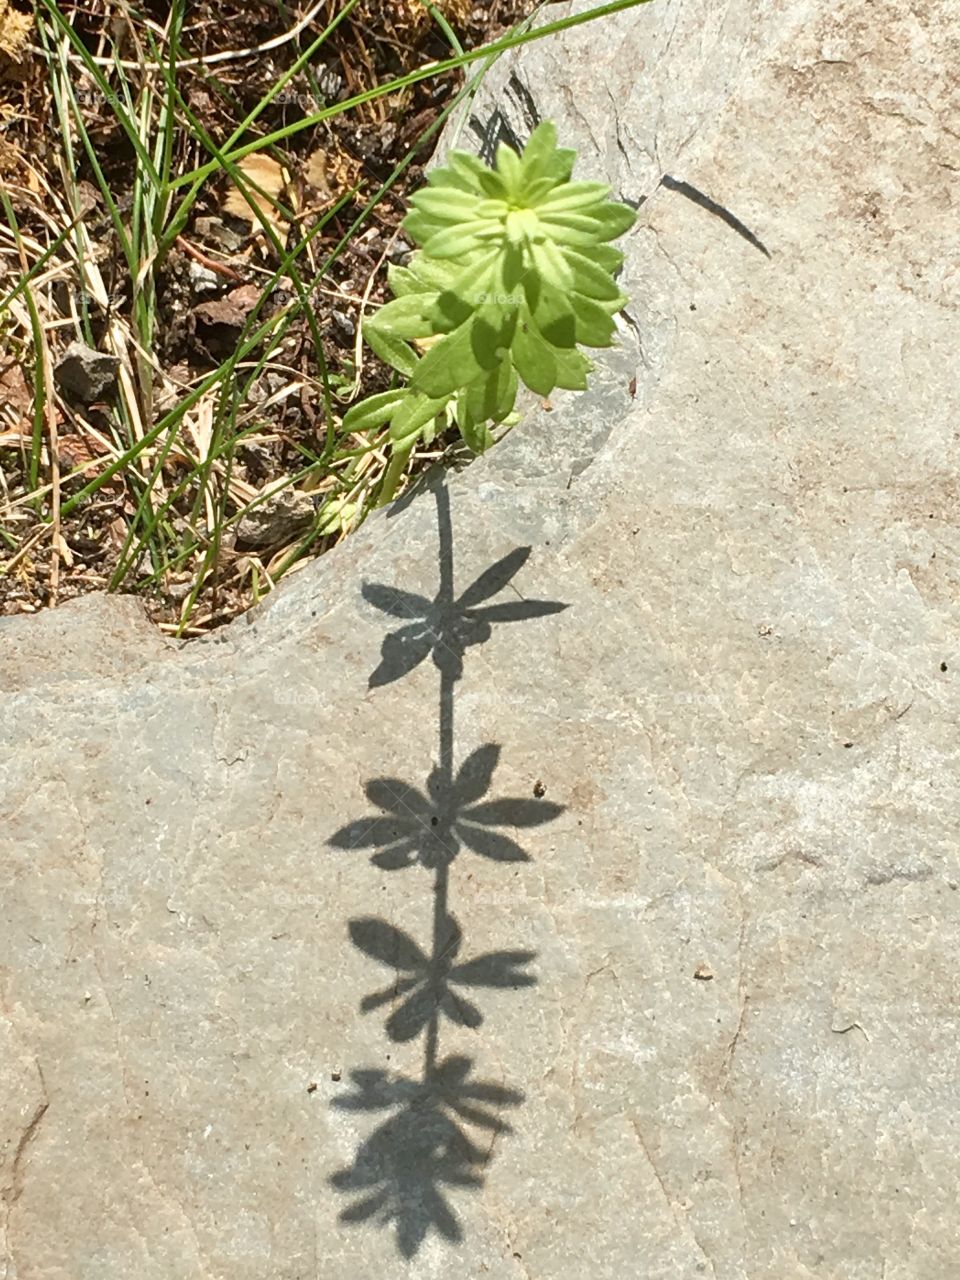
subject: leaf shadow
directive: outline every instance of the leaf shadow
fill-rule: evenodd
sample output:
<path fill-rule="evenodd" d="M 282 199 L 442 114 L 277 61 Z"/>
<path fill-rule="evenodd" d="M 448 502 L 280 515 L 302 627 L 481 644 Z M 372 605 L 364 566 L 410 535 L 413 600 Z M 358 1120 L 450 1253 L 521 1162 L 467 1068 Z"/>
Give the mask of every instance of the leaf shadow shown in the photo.
<path fill-rule="evenodd" d="M 531 860 L 515 833 L 555 820 L 565 808 L 538 795 L 490 797 L 502 747 L 490 741 L 472 750 L 455 769 L 454 691 L 463 674 L 465 650 L 489 639 L 494 626 L 560 612 L 566 604 L 521 598 L 495 601 L 529 559 L 531 547 L 517 547 L 485 570 L 457 597 L 454 591 L 453 541 L 449 491 L 442 482 L 434 487 L 439 525 L 439 591 L 434 599 L 379 584 L 362 584 L 363 599 L 402 625 L 383 639 L 380 664 L 369 679 L 370 689 L 396 681 L 431 656 L 440 674 L 438 758 L 422 784 L 389 774 L 369 779 L 363 788 L 373 811 L 343 825 L 326 842 L 332 850 L 368 850 L 372 865 L 387 873 L 419 866 L 432 872 L 432 936 L 428 947 L 394 923 L 370 914 L 349 921 L 349 937 L 360 953 L 391 976 L 359 1001 L 362 1015 L 385 1010 L 385 1033 L 391 1042 L 405 1044 L 423 1037 L 424 1061 L 420 1079 L 369 1066 L 351 1072 L 352 1089 L 332 1103 L 342 1111 L 387 1114 L 360 1144 L 352 1164 L 331 1175 L 330 1186 L 353 1199 L 339 1214 L 341 1223 L 392 1226 L 400 1255 L 412 1259 L 432 1230 L 449 1243 L 462 1240 L 462 1228 L 449 1198 L 453 1189 L 479 1190 L 499 1134 L 512 1132 L 502 1113 L 523 1103 L 524 1095 L 498 1082 L 474 1079 L 471 1058 L 440 1055 L 440 1031 L 443 1024 L 474 1032 L 485 1021 L 477 992 L 517 990 L 535 985 L 534 951 L 517 947 L 464 955 L 464 932 L 448 906 L 452 864 L 463 850 L 495 863 L 521 863 Z"/>
<path fill-rule="evenodd" d="M 558 818 L 565 806 L 539 798 L 507 797 L 485 801 L 502 750 L 498 744 L 486 743 L 465 759 L 451 785 L 446 786 L 446 771 L 440 766 L 431 771 L 424 788 L 396 777 L 379 777 L 366 782 L 365 793 L 377 811 L 344 825 L 329 838 L 328 845 L 339 850 L 374 849 L 369 861 L 384 871 L 400 870 L 419 864 L 430 869 L 450 864 L 464 848 L 495 862 L 526 862 L 530 856 L 505 828 L 533 828 Z"/>
<path fill-rule="evenodd" d="M 502 142 L 518 152 L 522 150 L 529 136 L 542 121 L 533 95 L 515 70 L 510 73 L 501 103 L 494 107 L 486 121 L 482 121 L 476 113 L 471 113 L 468 120 L 469 126 L 477 141 L 479 158 L 489 165 L 494 162 L 498 146 Z M 512 116 L 517 128 L 511 121 Z"/>
<path fill-rule="evenodd" d="M 394 1007 L 384 1026 L 388 1037 L 395 1042 L 406 1042 L 423 1033 L 432 1017 L 439 1014 L 455 1025 L 476 1030 L 484 1021 L 481 1011 L 461 988 L 515 989 L 534 985 L 537 979 L 523 968 L 535 959 L 536 952 L 524 950 L 503 950 L 488 952 L 465 962 L 456 963 L 464 937 L 458 923 L 449 915 L 441 922 L 439 944 L 433 954 L 425 953 L 410 935 L 379 917 L 363 917 L 350 922 L 350 936 L 355 947 L 371 959 L 393 971 L 394 979 L 384 988 L 363 998 L 360 1007 L 365 1014 L 391 1003 Z"/>
<path fill-rule="evenodd" d="M 363 583 L 361 590 L 364 599 L 384 614 L 406 624 L 387 634 L 382 643 L 380 663 L 369 679 L 369 689 L 380 687 L 402 678 L 431 656 L 436 667 L 455 681 L 462 677 L 464 655 L 467 649 L 490 640 L 494 625 L 528 620 L 561 612 L 569 606 L 560 602 L 518 598 L 494 603 L 486 603 L 507 587 L 529 558 L 531 547 L 516 548 L 489 567 L 454 600 L 442 587 L 433 599 L 395 587 L 377 583 Z"/>
<path fill-rule="evenodd" d="M 473 1063 L 468 1057 L 454 1056 L 440 1062 L 424 1080 L 395 1076 L 378 1069 L 360 1069 L 350 1073 L 354 1089 L 334 1100 L 333 1107 L 346 1111 L 389 1113 L 358 1149 L 352 1165 L 333 1174 L 330 1181 L 335 1190 L 358 1197 L 339 1214 L 341 1223 L 370 1222 L 395 1228 L 398 1251 L 407 1259 L 414 1257 L 431 1229 L 452 1244 L 462 1239 L 462 1227 L 445 1193 L 450 1189 L 479 1190 L 498 1134 L 512 1131 L 502 1117 L 502 1110 L 520 1105 L 525 1096 L 496 1082 L 472 1080 Z M 471 1136 L 467 1127 L 480 1131 L 486 1140 Z"/>

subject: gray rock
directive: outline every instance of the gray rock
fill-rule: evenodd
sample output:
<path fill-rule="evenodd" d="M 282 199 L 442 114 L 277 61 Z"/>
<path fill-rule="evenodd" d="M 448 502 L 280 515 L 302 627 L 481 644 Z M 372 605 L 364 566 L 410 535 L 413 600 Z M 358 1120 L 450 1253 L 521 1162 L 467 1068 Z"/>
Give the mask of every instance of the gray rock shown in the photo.
<path fill-rule="evenodd" d="M 54 376 L 59 388 L 74 395 L 82 402 L 88 404 L 103 399 L 114 389 L 120 362 L 117 356 L 92 349 L 80 341 L 70 342 L 63 355 L 54 367 Z"/>
<path fill-rule="evenodd" d="M 356 326 L 352 318 L 347 313 L 333 308 L 331 314 L 332 325 L 337 339 L 343 343 L 347 343 L 355 338 L 356 332 Z"/>
<path fill-rule="evenodd" d="M 192 289 L 196 294 L 213 292 L 219 289 L 223 280 L 213 271 L 191 259 L 188 268 L 188 275 Z"/>
<path fill-rule="evenodd" d="M 270 493 L 277 483 L 273 481 L 265 489 L 267 496 L 240 519 L 237 528 L 237 541 L 253 549 L 274 546 L 296 537 L 309 526 L 315 515 L 315 509 L 312 498 L 308 495 L 288 487 Z"/>
<path fill-rule="evenodd" d="M 213 240 L 223 250 L 229 252 L 237 252 L 243 247 L 244 237 L 225 225 L 220 217 L 201 216 L 195 219 L 194 227 L 198 235 Z"/>
<path fill-rule="evenodd" d="M 3 932 L 0 939 L 0 1275 L 58 1280 L 289 1280 L 381 1275 L 680 1280 L 945 1280 L 957 1270 L 960 1046 L 955 976 L 960 930 L 958 879 L 958 388 L 949 357 L 957 330 L 955 9 L 853 4 L 715 7 L 681 0 L 639 8 L 526 50 L 491 73 L 477 116 L 498 108 L 523 129 L 525 94 L 582 152 L 582 171 L 643 202 L 624 275 L 631 319 L 585 395 L 559 395 L 468 471 L 375 518 L 244 619 L 204 643 L 143 648 L 124 601 L 0 623 Z"/>

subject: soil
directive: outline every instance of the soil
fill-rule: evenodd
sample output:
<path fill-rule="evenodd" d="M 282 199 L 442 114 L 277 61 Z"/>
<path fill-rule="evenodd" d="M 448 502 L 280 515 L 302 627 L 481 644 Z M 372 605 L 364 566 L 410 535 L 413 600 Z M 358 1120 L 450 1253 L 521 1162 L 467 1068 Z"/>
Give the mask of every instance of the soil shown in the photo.
<path fill-rule="evenodd" d="M 420 185 L 439 133 L 423 138 L 464 80 L 460 71 L 428 79 L 296 133 L 272 154 L 256 177 L 266 187 L 277 178 L 287 219 L 275 219 L 273 245 L 223 172 L 205 183 L 176 242 L 156 272 L 155 399 L 145 428 L 235 351 L 244 321 L 278 267 L 277 247 L 290 248 L 327 217 L 299 266 L 304 280 L 319 268 L 396 165 L 413 152 L 413 162 L 309 293 L 316 332 L 304 314 L 288 330 L 282 351 L 249 391 L 257 427 L 233 453 L 229 483 L 242 494 L 298 474 L 322 449 L 328 428 L 327 393 L 335 413 L 346 411 L 335 395 L 355 379 L 356 328 L 362 300 L 383 301 L 387 266 L 408 249 L 398 231 L 409 193 Z M 29 612 L 110 587 L 141 593 L 152 616 L 167 630 L 193 634 L 224 624 L 249 607 L 291 546 L 246 549 L 231 536 L 218 545 L 212 571 L 208 546 L 158 575 L 140 562 L 118 580 L 142 489 L 122 470 L 56 524 L 50 537 L 50 485 L 60 507 L 124 448 L 110 404 L 79 405 L 54 386 L 36 477 L 43 498 L 32 499 L 29 452 L 34 421 L 31 334 L 21 302 L 19 327 L 0 311 L 0 533 L 0 613 Z M 177 71 L 184 102 L 211 138 L 225 140 L 339 11 L 338 0 L 297 10 L 275 3 L 192 5 L 180 39 L 185 55 L 198 63 Z M 410 70 L 451 55 L 450 44 L 419 0 L 362 0 L 322 47 L 322 58 L 290 81 L 247 132 L 252 140 Z M 47 246 L 64 227 L 51 219 L 44 192 L 63 191 L 64 142 L 52 111 L 50 74 L 33 30 L 14 59 L 0 57 L 0 178 L 10 193 L 21 236 Z M 93 343 L 97 347 L 113 324 L 129 332 L 136 296 L 92 162 L 73 142 L 87 248 L 95 257 L 110 304 L 105 307 L 79 296 L 78 273 L 66 253 L 38 300 L 51 365 L 79 333 L 76 318 L 88 303 Z M 131 85 L 148 72 L 136 66 L 169 19 L 169 6 L 152 0 L 136 12 L 95 0 L 84 5 L 62 4 L 83 44 L 97 56 L 109 51 L 108 31 L 118 37 Z M 81 76 L 75 86 L 99 165 L 122 217 L 131 209 L 138 167 L 136 153 L 109 106 Z M 437 1 L 465 49 L 495 40 L 536 7 L 535 0 Z M 0 299 L 17 286 L 24 262 L 7 239 L 0 262 Z M 366 353 L 359 381 L 360 399 L 386 386 L 386 371 Z M 172 159 L 185 173 L 208 158 L 185 131 Z M 297 558 L 299 565 L 332 547 L 346 530 L 314 534 Z M 280 279 L 266 298 L 262 319 L 296 297 L 292 280 Z M 170 511 L 175 527 L 187 527 L 198 496 L 187 490 Z M 186 463 L 173 452 L 164 462 L 163 480 L 170 491 Z M 317 357 L 317 331 L 327 367 L 326 389 Z M 0 17 L 17 13 L 7 0 L 0 0 Z M 190 625 L 182 625 L 186 598 L 191 598 Z M 297 32 L 301 16 L 316 7 L 311 20 Z"/>

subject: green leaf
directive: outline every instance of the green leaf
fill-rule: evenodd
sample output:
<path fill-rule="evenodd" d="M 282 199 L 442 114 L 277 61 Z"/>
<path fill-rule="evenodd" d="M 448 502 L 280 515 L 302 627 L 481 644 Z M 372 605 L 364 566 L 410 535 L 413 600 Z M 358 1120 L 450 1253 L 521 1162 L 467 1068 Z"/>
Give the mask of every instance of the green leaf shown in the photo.
<path fill-rule="evenodd" d="M 469 152 L 457 149 L 450 152 L 447 157 L 447 167 L 458 176 L 473 183 L 474 187 L 479 187 L 479 177 L 489 172 L 486 165 L 476 156 Z M 443 170 L 436 170 L 433 172 L 443 172 Z"/>
<path fill-rule="evenodd" d="M 576 157 L 576 150 L 568 148 L 557 148 L 547 169 L 546 176 L 550 177 L 557 183 L 564 183 L 570 180 Z"/>
<path fill-rule="evenodd" d="M 493 442 L 493 438 L 487 426 L 482 422 L 474 423 L 468 417 L 462 422 L 458 422 L 463 439 L 470 449 L 476 454 L 482 454 Z"/>
<path fill-rule="evenodd" d="M 488 304 L 491 295 L 497 292 L 497 269 L 501 256 L 497 248 L 482 250 L 471 258 L 468 266 L 454 275 L 453 270 L 461 264 L 450 264 L 449 274 L 451 278 L 432 304 L 433 311 L 437 316 L 437 331 L 449 332 L 458 327 L 482 307 Z"/>
<path fill-rule="evenodd" d="M 518 376 L 512 361 L 506 355 L 494 373 L 492 382 L 488 383 L 490 396 L 488 417 L 495 422 L 501 422 L 514 410 L 519 386 Z"/>
<path fill-rule="evenodd" d="M 396 298 L 412 294 L 439 294 L 448 288 L 463 264 L 425 258 L 419 250 L 413 256 L 408 267 L 402 267 L 392 264 L 388 267 L 388 283 Z"/>
<path fill-rule="evenodd" d="M 365 322 L 362 331 L 364 340 L 380 359 L 407 378 L 411 377 L 417 366 L 418 358 L 411 348 L 401 339 L 391 332 L 380 329 Z"/>
<path fill-rule="evenodd" d="M 448 187 L 421 189 L 410 197 L 409 203 L 417 210 L 445 223 L 457 223 L 472 220 L 476 215 L 476 210 L 480 200 L 476 194 L 465 192 Z"/>
<path fill-rule="evenodd" d="M 410 385 L 414 389 L 435 397 L 453 394 L 482 374 L 485 367 L 480 361 L 475 346 L 476 315 L 432 347 L 420 362 Z M 492 367 L 493 360 L 486 367 Z"/>
<path fill-rule="evenodd" d="M 475 179 L 472 175 L 466 176 L 456 171 L 452 168 L 434 168 L 426 174 L 426 182 L 433 187 L 452 188 L 457 190 L 470 192 L 475 195 L 479 195 L 479 189 Z"/>
<path fill-rule="evenodd" d="M 489 368 L 494 367 L 511 343 L 523 298 L 509 301 L 505 299 L 490 304 L 480 309 L 478 313 L 475 340 L 478 350 L 489 353 Z"/>
<path fill-rule="evenodd" d="M 508 189 L 513 193 L 519 193 L 525 175 L 521 161 L 516 151 L 504 142 L 500 142 L 497 148 L 496 157 L 496 166 Z"/>
<path fill-rule="evenodd" d="M 601 267 L 613 275 L 622 267 L 624 260 L 624 255 L 610 244 L 597 244 L 590 247 L 576 250 L 580 255 L 587 258 L 596 265 Z"/>
<path fill-rule="evenodd" d="M 556 351 L 555 356 L 557 367 L 556 385 L 561 388 L 573 390 L 586 390 L 588 385 L 587 376 L 593 369 L 593 363 L 578 350 L 573 349 L 564 351 Z"/>
<path fill-rule="evenodd" d="M 500 248 L 487 246 L 472 256 L 466 266 L 444 260 L 447 271 L 447 280 L 439 295 L 443 300 L 448 295 L 453 295 L 472 311 L 486 304 L 487 299 L 485 295 L 494 290 L 497 282 L 497 268 L 502 256 Z"/>
<path fill-rule="evenodd" d="M 497 199 L 506 199 L 509 193 L 506 185 L 499 175 L 488 169 L 484 168 L 478 175 L 478 183 L 481 189 L 487 196 Z"/>
<path fill-rule="evenodd" d="M 544 177 L 526 181 L 520 191 L 520 198 L 527 207 L 537 208 L 547 194 L 555 188 L 556 184 L 554 180 L 548 177 Z"/>
<path fill-rule="evenodd" d="M 386 304 L 367 321 L 368 330 L 376 329 L 402 339 L 426 338 L 434 335 L 436 331 L 436 318 L 429 313 L 429 307 L 437 295 L 420 293 L 403 295 Z"/>
<path fill-rule="evenodd" d="M 510 206 L 505 200 L 486 197 L 477 201 L 475 216 L 479 219 L 483 219 L 502 223 L 505 219 L 510 210 Z"/>
<path fill-rule="evenodd" d="M 606 203 L 611 190 L 608 184 L 584 181 L 567 183 L 554 187 L 552 193 L 539 202 L 538 212 L 551 213 L 578 211 L 587 212 Z"/>
<path fill-rule="evenodd" d="M 560 253 L 568 266 L 571 278 L 571 287 L 580 293 L 592 298 L 611 301 L 622 297 L 616 282 L 608 271 L 594 262 L 587 256 L 569 247 L 565 247 Z"/>
<path fill-rule="evenodd" d="M 481 308 L 465 323 L 431 348 L 418 364 L 411 386 L 432 396 L 439 396 L 452 394 L 498 364 L 509 347 L 516 318 L 516 310 L 490 306 Z"/>
<path fill-rule="evenodd" d="M 416 244 L 422 245 L 437 232 L 437 224 L 435 220 L 416 210 L 411 210 L 404 218 L 401 223 L 401 227 L 407 236 Z"/>
<path fill-rule="evenodd" d="M 436 333 L 452 333 L 469 320 L 476 310 L 476 303 L 461 297 L 451 289 L 435 296 L 429 313 L 434 322 Z"/>
<path fill-rule="evenodd" d="M 503 230 L 486 220 L 472 220 L 437 231 L 423 242 L 423 251 L 427 257 L 446 259 L 460 257 L 486 246 L 486 240 L 493 236 L 501 235 Z"/>
<path fill-rule="evenodd" d="M 423 394 L 409 393 L 393 415 L 390 428 L 390 439 L 396 447 L 410 448 L 423 427 L 430 422 L 444 409 L 449 397 L 433 398 Z"/>
<path fill-rule="evenodd" d="M 396 388 L 370 397 L 352 406 L 344 417 L 342 423 L 342 430 L 346 433 L 356 432 L 361 434 L 378 428 L 390 419 L 404 397 L 408 395 L 407 388 Z"/>
<path fill-rule="evenodd" d="M 458 422 L 462 408 L 471 422 L 501 421 L 511 413 L 515 405 L 518 388 L 518 378 L 512 361 L 505 356 L 494 369 L 477 379 L 461 390 L 458 400 Z"/>
<path fill-rule="evenodd" d="M 556 156 L 557 133 L 555 125 L 550 121 L 543 121 L 531 134 L 522 152 L 522 162 L 525 178 L 529 183 L 543 177 L 551 176 L 549 169 Z"/>
<path fill-rule="evenodd" d="M 511 348 L 511 356 L 519 376 L 530 389 L 543 396 L 548 396 L 557 384 L 557 361 L 550 344 L 543 339 L 531 318 L 518 323 Z"/>
<path fill-rule="evenodd" d="M 576 341 L 585 345 L 595 347 L 605 347 L 610 345 L 615 331 L 615 325 L 608 309 L 593 300 L 573 291 L 570 296 L 575 318 Z"/>
<path fill-rule="evenodd" d="M 534 322 L 542 335 L 552 346 L 563 348 L 574 348 L 577 338 L 575 316 L 571 292 L 556 287 L 541 276 L 529 278 L 526 284 L 527 303 Z"/>
<path fill-rule="evenodd" d="M 565 255 L 551 239 L 545 238 L 542 242 L 530 244 L 530 254 L 534 266 L 538 275 L 555 286 L 562 289 L 572 288 L 574 284 L 574 273 Z"/>
<path fill-rule="evenodd" d="M 450 287 L 459 272 L 463 269 L 461 263 L 430 259 L 421 251 L 417 251 L 413 256 L 408 268 L 421 283 L 421 292 L 442 292 Z"/>
<path fill-rule="evenodd" d="M 628 206 L 609 202 L 589 213 L 565 212 L 554 213 L 542 208 L 538 215 L 543 226 L 559 241 L 575 245 L 579 242 L 573 235 L 588 235 L 591 242 L 605 241 L 615 238 L 631 228 L 636 220 L 636 213 Z"/>
<path fill-rule="evenodd" d="M 409 268 L 404 267 L 394 264 L 389 264 L 387 274 L 388 284 L 395 298 L 403 297 L 412 293 L 418 293 L 423 291 L 423 285 Z"/>
<path fill-rule="evenodd" d="M 505 297 L 513 297 L 519 302 L 522 298 L 522 286 L 524 278 L 531 269 L 529 255 L 522 246 L 508 245 L 504 246 L 495 263 L 494 290 Z"/>

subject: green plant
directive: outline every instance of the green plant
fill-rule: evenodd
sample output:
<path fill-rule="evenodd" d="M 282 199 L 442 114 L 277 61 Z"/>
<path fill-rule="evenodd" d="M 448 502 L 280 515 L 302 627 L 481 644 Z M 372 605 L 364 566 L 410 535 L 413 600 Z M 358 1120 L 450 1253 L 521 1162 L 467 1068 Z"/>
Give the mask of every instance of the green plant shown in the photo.
<path fill-rule="evenodd" d="M 317 294 L 343 294 L 332 270 L 449 115 L 467 105 L 499 55 L 649 1 L 613 0 L 551 22 L 545 0 L 514 29 L 490 43 L 464 48 L 437 4 L 423 3 L 452 52 L 385 80 L 372 63 L 345 99 L 327 100 L 315 83 L 315 68 L 328 40 L 341 40 L 359 0 L 343 0 L 318 24 L 319 5 L 285 33 L 276 77 L 253 74 L 259 93 L 236 91 L 249 49 L 220 48 L 175 0 L 165 22 L 110 26 L 95 5 L 78 15 L 60 0 L 36 0 L 37 55 L 47 63 L 47 85 L 34 78 L 51 126 L 36 148 L 39 194 L 27 183 L 12 202 L 0 191 L 11 240 L 0 261 L 0 343 L 23 365 L 34 394 L 33 412 L 15 444 L 0 444 L 0 552 L 0 594 L 22 564 L 38 597 L 45 591 L 38 566 L 49 563 L 47 599 L 56 600 L 61 564 L 76 542 L 95 549 L 76 563 L 75 581 L 156 594 L 168 630 L 195 635 L 249 603 L 248 580 L 269 591 L 292 568 L 361 524 L 372 509 L 395 491 L 413 449 L 395 449 L 389 420 L 367 431 L 342 431 L 340 419 L 362 385 L 363 363 L 358 361 L 351 378 L 338 352 L 330 368 Z M 252 254 L 242 272 L 261 291 L 217 367 L 181 380 L 166 325 L 179 256 L 195 242 L 195 215 L 215 207 L 225 185 L 246 197 L 268 266 Z M 328 204 L 308 208 L 255 180 L 261 158 L 296 172 L 319 127 L 327 132 L 353 111 L 393 112 L 415 85 L 464 73 L 466 79 L 388 174 L 336 181 Z M 242 518 L 267 499 L 267 486 L 255 486 L 245 470 L 245 451 L 276 444 L 270 479 L 310 492 L 317 502 L 316 522 L 268 559 L 232 554 L 231 539 Z M 116 395 L 89 421 L 85 409 L 62 402 L 53 374 L 57 353 L 72 336 L 120 357 Z M 300 400 L 316 409 L 315 427 L 271 440 L 279 414 L 266 411 L 287 402 L 289 389 L 302 380 Z M 314 106 L 272 128 L 270 110 L 302 75 L 312 84 Z M 252 396 L 267 369 L 285 384 L 264 407 Z M 455 421 L 456 396 L 450 396 L 445 411 L 413 438 L 423 440 Z M 306 341 L 312 349 L 304 367 L 289 365 L 283 353 Z M 29 145 L 28 110 L 15 133 Z M 470 438 L 484 446 L 490 435 L 481 424 Z M 419 355 L 407 346 L 411 374 Z M 290 298 L 276 306 L 278 285 Z"/>
<path fill-rule="evenodd" d="M 576 152 L 558 147 L 555 125 L 545 121 L 534 131 L 521 155 L 501 142 L 493 169 L 466 151 L 451 151 L 446 167 L 432 170 L 427 185 L 411 198 L 412 210 L 401 225 L 418 247 L 407 267 L 391 267 L 388 281 L 395 296 L 363 326 L 367 344 L 405 381 L 354 406 L 343 420 L 346 431 L 368 431 L 388 423 L 392 454 L 380 498 L 389 501 L 417 439 L 431 440 L 438 426 L 455 422 L 468 446 L 479 454 L 493 441 L 489 425 L 506 422 L 513 414 L 520 382 L 544 397 L 557 387 L 585 390 L 592 365 L 579 347 L 609 347 L 615 334 L 614 316 L 627 301 L 613 277 L 624 256 L 609 243 L 634 225 L 635 211 L 609 199 L 610 187 L 598 182 L 571 181 Z M 424 344 L 427 353 L 419 358 L 411 342 Z"/>

